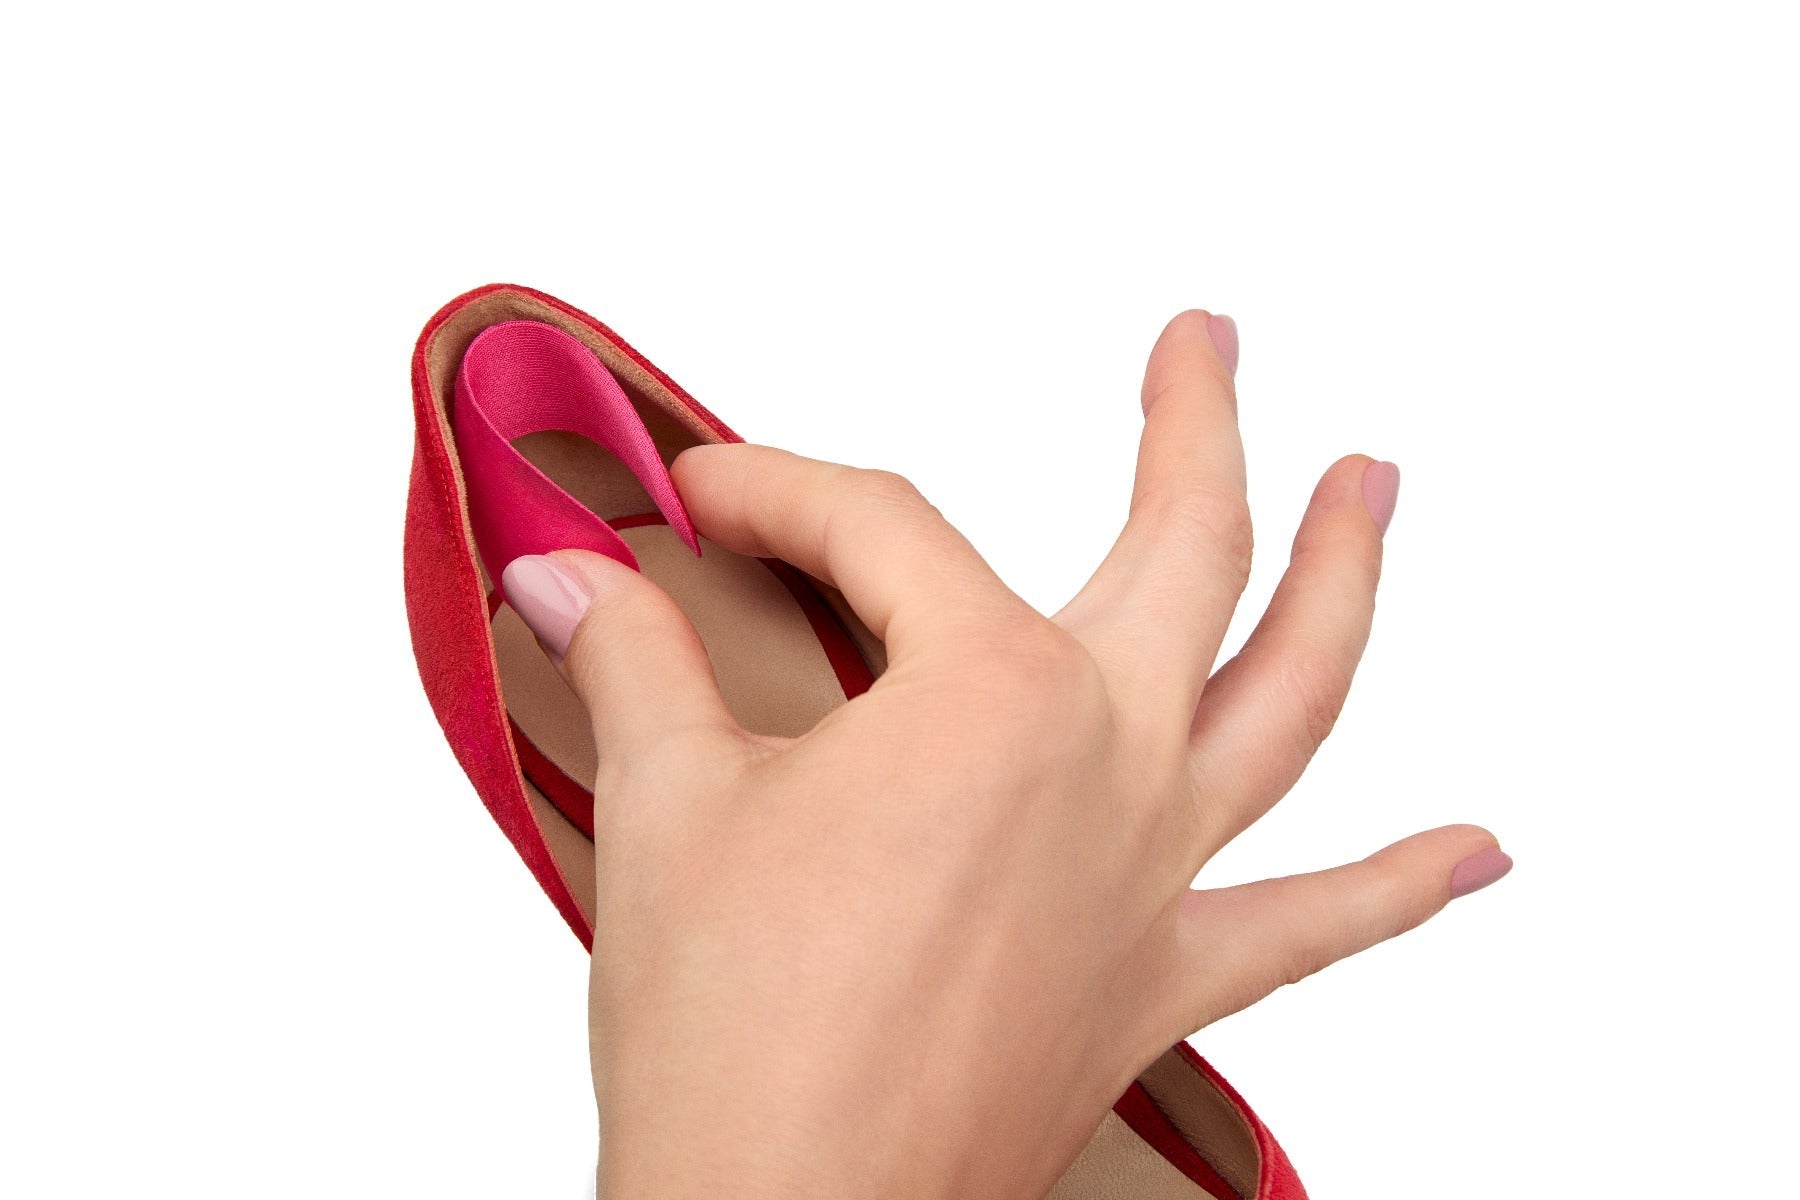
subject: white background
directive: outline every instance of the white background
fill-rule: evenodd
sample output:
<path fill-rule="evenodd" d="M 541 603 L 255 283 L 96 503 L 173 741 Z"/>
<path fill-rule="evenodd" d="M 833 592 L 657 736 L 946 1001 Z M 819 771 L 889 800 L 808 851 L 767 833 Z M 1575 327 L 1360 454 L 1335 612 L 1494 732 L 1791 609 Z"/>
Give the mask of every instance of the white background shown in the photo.
<path fill-rule="evenodd" d="M 1240 320 L 1242 409 L 1262 544 L 1245 618 L 1268 596 L 1316 473 L 1349 450 L 1397 460 L 1405 474 L 1375 636 L 1345 719 L 1302 785 L 1207 873 L 1220 883 L 1332 864 L 1441 822 L 1487 823 L 1519 861 L 1513 876 L 1427 926 L 1201 1033 L 1196 1041 L 1262 1110 L 1317 1197 L 1778 1194 L 1791 1167 L 1795 650 L 1795 40 L 1780 4 L 983 5 L 903 6 L 39 6 L 7 18 L 0 56 L 4 130 L 6 722 L 0 1190 L 9 1195 L 576 1197 L 593 1186 L 581 952 L 492 825 L 444 746 L 417 683 L 401 607 L 400 562 L 412 338 L 443 300 L 494 279 L 542 287 L 606 320 L 751 439 L 911 475 L 1033 603 L 1058 606 L 1097 560 L 1124 514 L 1143 358 L 1166 317 L 1197 304 Z"/>

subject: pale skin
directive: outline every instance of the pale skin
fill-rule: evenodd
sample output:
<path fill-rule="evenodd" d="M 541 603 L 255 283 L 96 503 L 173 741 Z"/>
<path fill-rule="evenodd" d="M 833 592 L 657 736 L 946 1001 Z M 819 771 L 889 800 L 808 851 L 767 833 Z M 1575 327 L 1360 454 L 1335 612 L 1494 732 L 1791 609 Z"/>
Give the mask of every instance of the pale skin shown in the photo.
<path fill-rule="evenodd" d="M 1131 1080 L 1170 1044 L 1337 960 L 1419 925 L 1450 901 L 1458 866 L 1496 847 L 1487 830 L 1459 824 L 1417 834 L 1360 861 L 1325 871 L 1214 890 L 1191 888 L 1206 861 L 1289 791 L 1337 717 L 1369 633 L 1384 538 L 1362 490 L 1371 459 L 1354 454 L 1330 466 L 1317 486 L 1276 594 L 1245 647 L 1214 669 L 1229 619 L 1247 580 L 1252 540 L 1231 368 L 1198 311 L 1170 322 L 1151 355 L 1142 392 L 1146 415 L 1129 518 L 1113 549 L 1071 603 L 1045 618 L 1009 590 L 963 537 L 903 479 L 751 446 L 705 446 L 681 454 L 672 473 L 695 524 L 709 539 L 740 553 L 781 558 L 837 588 L 888 648 L 890 667 L 874 686 L 795 740 L 746 734 L 725 709 L 700 640 L 675 604 L 649 581 L 603 557 L 569 550 L 550 557 L 590 598 L 560 664 L 589 711 L 602 752 L 596 793 L 597 902 L 590 1009 L 603 1197 L 1042 1197 Z"/>

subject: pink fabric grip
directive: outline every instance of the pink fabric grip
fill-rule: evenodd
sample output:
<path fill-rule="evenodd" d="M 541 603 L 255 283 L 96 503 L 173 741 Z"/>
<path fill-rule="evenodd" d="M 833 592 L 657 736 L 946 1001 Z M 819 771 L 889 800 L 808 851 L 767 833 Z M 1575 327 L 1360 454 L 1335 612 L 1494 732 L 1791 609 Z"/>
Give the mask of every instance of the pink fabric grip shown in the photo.
<path fill-rule="evenodd" d="M 580 435 L 605 448 L 626 465 L 688 547 L 699 555 L 698 539 L 648 430 L 620 385 L 588 347 L 564 331 L 543 323 L 524 320 L 500 323 L 483 330 L 467 348 L 457 376 L 452 425 L 468 496 L 468 511 L 476 543 L 490 578 L 498 582 L 508 564 L 518 557 L 574 548 L 601 553 L 636 569 L 635 555 L 614 530 L 540 471 L 510 444 L 529 433 L 556 429 Z"/>

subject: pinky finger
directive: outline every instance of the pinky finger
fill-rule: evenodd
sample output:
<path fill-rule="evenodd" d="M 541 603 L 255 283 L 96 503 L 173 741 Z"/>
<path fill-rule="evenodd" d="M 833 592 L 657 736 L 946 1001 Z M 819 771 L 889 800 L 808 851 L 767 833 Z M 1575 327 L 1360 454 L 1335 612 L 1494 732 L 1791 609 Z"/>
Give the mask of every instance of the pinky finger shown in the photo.
<path fill-rule="evenodd" d="M 1420 925 L 1455 899 L 1499 880 L 1513 863 L 1486 829 L 1459 824 L 1417 834 L 1360 861 L 1327 870 L 1220 889 L 1190 891 L 1179 900 L 1177 917 L 1183 978 L 1189 982 L 1181 1019 L 1190 1032 L 1256 1002 L 1275 990 Z"/>

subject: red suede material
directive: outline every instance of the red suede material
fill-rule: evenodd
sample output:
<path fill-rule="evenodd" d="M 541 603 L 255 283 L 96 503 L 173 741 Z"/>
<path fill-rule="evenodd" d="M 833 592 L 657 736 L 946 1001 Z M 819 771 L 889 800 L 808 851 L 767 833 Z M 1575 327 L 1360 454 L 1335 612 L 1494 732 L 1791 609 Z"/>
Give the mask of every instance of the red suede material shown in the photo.
<path fill-rule="evenodd" d="M 1170 1120 L 1157 1106 L 1141 1083 L 1134 1082 L 1114 1107 L 1114 1112 L 1142 1139 L 1185 1175 L 1217 1200 L 1242 1200 L 1240 1194 L 1218 1174 L 1217 1170 L 1188 1143 Z"/>
<path fill-rule="evenodd" d="M 519 756 L 500 693 L 489 623 L 490 601 L 481 585 L 459 486 L 430 387 L 426 353 L 433 334 L 455 313 L 473 301 L 498 292 L 522 293 L 571 317 L 603 337 L 660 383 L 724 443 L 743 440 L 603 324 L 552 296 L 516 285 L 494 284 L 472 290 L 446 304 L 426 325 L 416 346 L 412 367 L 416 441 L 408 497 L 404 554 L 405 596 L 414 652 L 428 699 L 458 760 L 498 824 L 583 945 L 591 948 L 592 932 L 555 865 L 522 787 Z M 1255 1200 L 1306 1200 L 1306 1194 L 1280 1146 L 1231 1086 L 1185 1043 L 1176 1049 L 1235 1105 L 1255 1134 L 1263 1166 Z M 1156 1134 L 1147 1140 L 1175 1164 L 1212 1169 L 1184 1139 L 1168 1142 L 1166 1129 L 1132 1103 L 1130 1091 L 1120 1102 Z M 871 676 L 858 654 L 854 668 L 834 652 L 835 638 L 823 640 L 848 695 L 867 689 Z M 812 605 L 826 608 L 808 586 L 812 604 L 801 598 L 816 629 L 821 623 Z"/>
<path fill-rule="evenodd" d="M 1307 1193 L 1288 1157 L 1272 1134 L 1235 1089 L 1188 1043 L 1182 1042 L 1175 1047 L 1179 1055 L 1214 1084 L 1241 1114 L 1256 1138 L 1261 1158 L 1261 1171 L 1255 1200 L 1307 1200 Z"/>
<path fill-rule="evenodd" d="M 525 795 L 499 689 L 482 588 L 463 520 L 459 490 L 443 440 L 426 376 L 423 336 L 414 363 L 414 391 L 417 438 L 408 498 L 404 558 L 405 597 L 414 653 L 428 699 L 458 760 L 494 818 L 567 923 L 585 945 L 591 946 L 591 930 L 553 861 Z M 428 335 L 445 313 L 426 328 Z"/>

